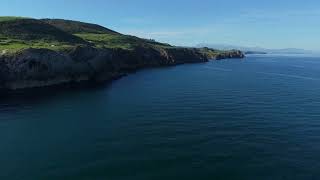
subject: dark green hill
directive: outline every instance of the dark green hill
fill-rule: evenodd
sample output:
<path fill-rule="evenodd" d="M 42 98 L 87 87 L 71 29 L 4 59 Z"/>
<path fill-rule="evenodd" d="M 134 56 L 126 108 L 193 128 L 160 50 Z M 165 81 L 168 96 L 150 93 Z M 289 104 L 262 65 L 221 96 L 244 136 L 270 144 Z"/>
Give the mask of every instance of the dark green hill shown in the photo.
<path fill-rule="evenodd" d="M 0 48 L 5 50 L 14 52 L 14 51 L 30 47 L 37 48 L 46 48 L 56 50 L 64 49 L 82 44 L 93 46 L 99 48 L 118 48 L 131 50 L 137 47 L 165 47 L 172 47 L 168 44 L 160 43 L 153 40 L 139 38 L 134 36 L 126 35 L 122 34 L 99 25 L 75 21 L 59 19 L 40 19 L 42 20 L 28 18 L 16 17 L 0 17 Z"/>
<path fill-rule="evenodd" d="M 72 34 L 83 33 L 103 34 L 108 34 L 119 35 L 120 33 L 114 31 L 99 25 L 87 23 L 77 21 L 58 19 L 43 19 L 41 20 L 64 31 Z"/>
<path fill-rule="evenodd" d="M 139 38 L 134 36 L 126 35 L 117 32 L 96 24 L 86 23 L 77 21 L 58 19 L 41 19 L 45 22 L 60 29 L 69 33 L 77 36 L 89 42 L 94 44 L 98 47 L 112 48 L 116 48 L 131 49 L 138 46 L 148 46 L 152 45 L 161 46 L 169 46 L 171 45 L 161 43 L 151 40 Z"/>
<path fill-rule="evenodd" d="M 22 17 L 12 16 L 0 16 L 0 22 L 5 21 L 11 21 L 19 19 L 31 19 L 29 18 Z"/>
<path fill-rule="evenodd" d="M 134 50 L 141 47 L 162 50 L 174 48 L 179 48 L 167 44 L 158 42 L 154 40 L 140 38 L 133 36 L 122 34 L 99 25 L 75 21 L 59 19 L 40 19 L 42 20 L 28 18 L 14 17 L 7 17 L 0 17 L 0 52 L 15 52 L 22 49 L 33 48 L 41 49 L 62 50 L 73 48 L 80 45 L 84 45 L 100 49 L 110 48 L 115 49 Z M 213 58 L 222 52 L 209 49 L 198 49 L 199 53 L 204 54 L 208 57 Z"/>
<path fill-rule="evenodd" d="M 77 43 L 81 44 L 86 43 L 84 40 L 78 37 L 64 31 L 46 23 L 40 20 L 32 19 L 16 18 L 18 19 L 10 18 L 5 18 L 9 20 L 4 20 L 0 21 L 0 35 L 2 38 L 22 40 L 33 41 L 55 41 L 59 42 L 72 43 L 72 44 Z"/>

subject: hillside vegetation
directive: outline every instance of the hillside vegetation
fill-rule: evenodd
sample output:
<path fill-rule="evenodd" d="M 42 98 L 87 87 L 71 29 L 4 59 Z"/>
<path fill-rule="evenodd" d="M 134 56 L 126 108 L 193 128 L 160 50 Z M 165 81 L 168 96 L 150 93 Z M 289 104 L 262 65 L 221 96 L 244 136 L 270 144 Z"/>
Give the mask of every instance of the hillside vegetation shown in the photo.
<path fill-rule="evenodd" d="M 58 85 L 68 83 L 91 82 L 101 82 L 113 80 L 129 73 L 143 68 L 154 67 L 169 66 L 188 63 L 196 63 L 207 62 L 211 59 L 241 58 L 245 57 L 241 51 L 220 51 L 208 48 L 192 48 L 178 47 L 148 39 L 144 39 L 133 36 L 122 34 L 98 25 L 74 21 L 57 19 L 37 19 L 14 17 L 0 17 L 0 89 L 18 89 Z"/>
<path fill-rule="evenodd" d="M 8 17 L 2 17 L 0 20 L 0 50 L 5 51 L 14 52 L 22 49 L 29 48 L 41 48 L 54 49 L 58 50 L 72 46 L 80 45 L 84 45 L 88 44 L 88 42 L 79 37 L 73 35 L 55 27 L 47 23 L 40 20 L 24 18 Z"/>
<path fill-rule="evenodd" d="M 0 16 L 0 22 L 4 21 L 8 21 L 22 19 L 29 19 L 27 18 L 22 17 L 8 16 Z"/>
<path fill-rule="evenodd" d="M 134 36 L 126 35 L 117 32 L 99 25 L 75 21 L 59 19 L 37 19 L 18 17 L 12 17 L 7 16 L 3 17 L 0 17 L 0 55 L 8 53 L 14 53 L 21 50 L 30 48 L 43 49 L 50 49 L 58 52 L 73 49 L 80 46 L 91 47 L 99 49 L 119 49 L 131 51 L 141 48 L 147 48 L 154 49 L 157 51 L 162 51 L 170 49 L 178 49 L 179 47 L 172 46 L 168 44 L 158 42 L 153 40 L 140 38 Z M 228 56 L 229 51 L 222 51 L 206 48 L 198 48 L 197 52 L 208 58 L 217 58 L 220 56 Z M 193 47 L 188 49 L 193 51 Z M 189 48 L 181 48 L 185 50 Z"/>
<path fill-rule="evenodd" d="M 57 19 L 41 19 L 41 21 L 45 22 L 53 26 L 71 34 L 81 33 L 85 33 L 104 34 L 112 34 L 116 35 L 121 33 L 119 33 L 114 31 L 99 25 L 81 22 L 69 20 Z"/>
<path fill-rule="evenodd" d="M 160 49 L 177 48 L 168 44 L 157 42 L 153 40 L 139 38 L 134 36 L 126 35 L 122 34 L 99 25 L 75 21 L 58 19 L 35 19 L 19 17 L 10 17 L 0 17 L 0 52 L 12 53 L 27 48 L 41 48 L 59 51 L 68 49 L 79 46 L 91 46 L 97 48 L 107 48 L 118 49 L 133 50 L 138 47 L 156 48 Z M 217 55 L 220 51 L 205 49 L 205 48 L 200 51 L 205 54 L 206 52 L 209 57 Z"/>
<path fill-rule="evenodd" d="M 14 17 L 0 17 L 0 50 L 7 52 L 15 52 L 22 49 L 29 48 L 42 48 L 56 50 L 63 50 L 78 46 L 90 46 L 98 48 L 117 48 L 131 50 L 137 47 L 156 47 L 167 48 L 172 47 L 168 44 L 165 44 L 154 41 L 127 35 L 124 35 L 99 25 L 67 20 L 57 19 L 37 19 Z"/>

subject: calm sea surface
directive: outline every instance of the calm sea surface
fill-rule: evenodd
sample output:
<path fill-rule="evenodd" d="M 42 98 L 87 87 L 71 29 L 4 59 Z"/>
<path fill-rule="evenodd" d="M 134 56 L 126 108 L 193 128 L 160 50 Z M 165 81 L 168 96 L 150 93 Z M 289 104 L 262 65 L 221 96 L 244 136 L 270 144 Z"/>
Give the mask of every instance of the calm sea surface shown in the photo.
<path fill-rule="evenodd" d="M 320 58 L 297 56 L 250 56 L 243 60 L 235 59 L 140 71 L 119 80 L 107 86 L 81 89 L 71 88 L 65 91 L 54 89 L 44 91 L 34 90 L 27 92 L 18 92 L 8 95 L 3 93 L 0 100 L 0 180 L 96 180 L 147 180 L 208 179 L 241 180 L 320 179 Z"/>

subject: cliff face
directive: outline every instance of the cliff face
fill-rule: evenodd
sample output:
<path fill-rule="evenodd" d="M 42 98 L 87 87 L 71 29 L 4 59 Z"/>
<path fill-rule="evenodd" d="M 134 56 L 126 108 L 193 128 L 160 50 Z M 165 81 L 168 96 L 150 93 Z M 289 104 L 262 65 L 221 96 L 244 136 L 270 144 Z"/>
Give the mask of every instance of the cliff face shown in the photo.
<path fill-rule="evenodd" d="M 59 52 L 47 49 L 25 49 L 13 54 L 4 54 L 0 56 L 0 88 L 11 89 L 16 89 L 36 87 L 49 86 L 64 83 L 87 81 L 108 81 L 120 77 L 129 72 L 148 67 L 152 67 L 167 66 L 188 63 L 207 62 L 210 57 L 202 53 L 198 49 L 186 48 L 168 48 L 170 49 L 147 47 L 138 47 L 133 50 L 113 49 L 102 49 L 86 46 L 79 46 L 67 51 Z M 240 58 L 244 55 L 240 52 L 234 52 L 217 56 L 216 59 L 236 57 Z"/>
<path fill-rule="evenodd" d="M 243 54 L 239 51 L 224 52 L 208 48 L 185 48 L 172 46 L 168 44 L 157 42 L 155 40 L 145 39 L 119 33 L 99 25 L 68 20 L 56 19 L 43 19 L 43 20 L 28 18 L 0 18 L 0 89 L 16 89 L 57 85 L 59 84 L 85 81 L 94 82 L 108 81 L 122 76 L 128 73 L 142 68 L 151 67 L 167 66 L 188 63 L 206 62 L 210 59 L 238 58 L 242 58 Z"/>
<path fill-rule="evenodd" d="M 221 53 L 216 56 L 215 59 L 218 60 L 224 59 L 239 58 L 244 58 L 245 56 L 243 52 L 237 50 L 233 50 L 235 51 L 225 52 Z"/>

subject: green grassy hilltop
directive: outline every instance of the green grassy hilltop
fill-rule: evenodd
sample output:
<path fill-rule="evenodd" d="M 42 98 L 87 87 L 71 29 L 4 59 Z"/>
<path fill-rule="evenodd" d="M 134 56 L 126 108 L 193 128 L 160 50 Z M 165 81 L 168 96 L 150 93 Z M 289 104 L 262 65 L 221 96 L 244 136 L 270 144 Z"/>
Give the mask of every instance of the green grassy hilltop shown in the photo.
<path fill-rule="evenodd" d="M 78 37 L 68 33 L 44 22 L 40 20 L 26 18 L 4 17 L 0 17 L 0 49 L 12 52 L 22 49 L 27 48 L 48 48 L 57 49 L 75 45 L 80 44 L 86 44 L 86 41 Z"/>
<path fill-rule="evenodd" d="M 27 19 L 29 18 L 22 17 L 8 16 L 0 16 L 0 22 L 5 21 L 12 21 L 20 19 Z"/>
<path fill-rule="evenodd" d="M 165 49 L 179 48 L 164 43 L 160 43 L 153 40 L 139 38 L 134 36 L 126 35 L 119 33 L 99 25 L 75 21 L 59 19 L 37 19 L 18 17 L 13 17 L 5 16 L 0 18 L 0 53 L 13 53 L 26 48 L 34 48 L 49 49 L 59 51 L 78 46 L 91 46 L 97 48 L 116 48 L 128 50 L 132 50 L 137 47 L 148 47 Z M 222 52 L 220 51 L 204 48 L 199 50 L 211 58 Z"/>
<path fill-rule="evenodd" d="M 0 17 L 0 50 L 4 51 L 13 52 L 26 48 L 45 48 L 55 50 L 59 50 L 81 45 L 92 46 L 99 48 L 118 48 L 130 50 L 138 46 L 148 46 L 171 47 L 170 45 L 161 43 L 151 40 L 144 39 L 128 35 L 124 35 L 106 28 L 98 25 L 74 21 L 58 19 L 36 19 L 17 17 Z"/>

